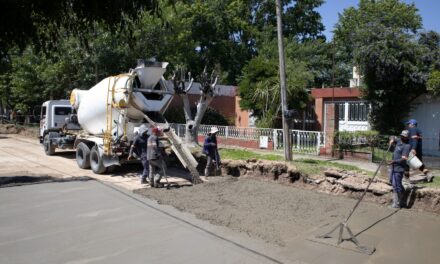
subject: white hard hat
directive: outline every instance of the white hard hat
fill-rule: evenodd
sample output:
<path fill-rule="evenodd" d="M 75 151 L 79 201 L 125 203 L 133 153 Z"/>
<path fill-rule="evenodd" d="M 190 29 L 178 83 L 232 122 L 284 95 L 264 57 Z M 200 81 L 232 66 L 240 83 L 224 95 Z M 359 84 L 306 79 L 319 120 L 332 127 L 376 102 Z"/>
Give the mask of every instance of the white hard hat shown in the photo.
<path fill-rule="evenodd" d="M 403 130 L 400 135 L 401 136 L 405 137 L 409 137 L 409 131 L 407 130 Z"/>
<path fill-rule="evenodd" d="M 211 127 L 210 134 L 213 134 L 218 132 L 220 130 L 216 127 Z"/>

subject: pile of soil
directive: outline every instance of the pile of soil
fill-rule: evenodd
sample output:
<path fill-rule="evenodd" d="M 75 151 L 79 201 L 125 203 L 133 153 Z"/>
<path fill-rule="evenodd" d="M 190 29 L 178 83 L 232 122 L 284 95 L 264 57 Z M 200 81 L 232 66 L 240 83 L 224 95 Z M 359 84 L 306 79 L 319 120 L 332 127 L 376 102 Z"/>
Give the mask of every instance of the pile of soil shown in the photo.
<path fill-rule="evenodd" d="M 37 127 L 28 127 L 20 126 L 13 124 L 0 124 L 0 134 L 19 134 L 26 137 L 34 138 L 38 138 L 39 136 L 39 128 Z"/>

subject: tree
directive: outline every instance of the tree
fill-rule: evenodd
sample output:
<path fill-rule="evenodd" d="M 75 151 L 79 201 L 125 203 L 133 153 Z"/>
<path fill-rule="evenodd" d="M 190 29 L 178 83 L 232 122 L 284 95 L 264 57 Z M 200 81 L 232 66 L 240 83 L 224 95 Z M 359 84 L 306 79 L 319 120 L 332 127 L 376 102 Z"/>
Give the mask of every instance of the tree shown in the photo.
<path fill-rule="evenodd" d="M 287 0 L 282 1 L 283 19 L 283 35 L 290 41 L 305 41 L 313 39 L 321 39 L 325 40 L 325 36 L 322 33 L 324 26 L 321 21 L 321 16 L 315 9 L 322 5 L 325 2 L 322 0 Z M 248 0 L 249 11 L 245 14 L 249 16 L 249 24 L 253 26 L 256 32 L 264 32 L 268 30 L 271 32 L 271 38 L 276 37 L 276 20 L 275 3 L 271 1 L 259 0 Z"/>
<path fill-rule="evenodd" d="M 192 114 L 190 105 L 189 100 L 188 93 L 192 86 L 194 80 L 189 72 L 189 83 L 186 87 L 186 84 L 183 71 L 181 74 L 174 74 L 173 78 L 173 82 L 175 93 L 180 96 L 183 102 L 186 127 L 185 125 L 185 143 L 193 146 L 197 144 L 197 140 L 198 130 L 201 123 L 203 117 L 210 104 L 214 98 L 218 95 L 218 91 L 216 88 L 218 78 L 213 71 L 211 75 L 209 75 L 205 67 L 205 69 L 200 77 L 200 97 L 197 106 L 195 115 Z"/>
<path fill-rule="evenodd" d="M 19 97 L 36 95 L 35 99 L 24 102 L 29 108 L 51 98 L 65 98 L 73 88 L 88 89 L 105 77 L 123 72 L 134 66 L 136 59 L 154 57 L 158 60 L 170 62 L 169 70 L 165 75 L 169 77 L 172 71 L 180 67 L 191 69 L 194 77 L 202 75 L 205 64 L 217 69 L 222 74 L 218 76 L 220 83 L 237 84 L 244 66 L 254 57 L 270 53 L 274 46 L 268 44 L 273 38 L 276 24 L 274 3 L 262 0 L 190 1 L 155 0 L 143 1 L 103 1 L 63 0 L 45 5 L 47 1 L 16 0 L 4 2 L 2 10 L 10 10 L 0 20 L 5 22 L 0 25 L 0 98 L 10 107 L 14 107 L 19 101 Z M 316 42 L 315 47 L 323 51 L 327 50 L 323 45 L 321 29 L 323 29 L 320 16 L 314 9 L 321 4 L 322 0 L 292 0 L 283 2 L 286 19 L 285 33 L 290 42 L 297 43 Z M 292 63 L 302 63 L 315 77 L 315 84 L 328 83 L 330 74 L 324 68 L 329 66 L 329 55 L 323 54 L 318 56 L 313 56 L 313 62 L 304 64 L 311 56 L 307 55 L 307 59 L 299 59 Z M 23 59 L 29 59 L 29 51 L 34 56 L 32 64 L 35 67 L 26 74 L 15 66 L 24 63 Z M 313 54 L 313 47 L 303 53 Z M 19 79 L 24 76 L 26 81 Z"/>
<path fill-rule="evenodd" d="M 440 71 L 438 70 L 436 70 L 431 72 L 427 83 L 427 87 L 428 91 L 432 92 L 435 96 L 440 96 Z"/>
<path fill-rule="evenodd" d="M 32 109 L 46 100 L 68 98 L 70 91 L 75 88 L 88 89 L 105 77 L 128 70 L 133 63 L 125 63 L 127 55 L 121 52 L 121 43 L 116 42 L 119 38 L 95 26 L 92 31 L 100 33 L 93 37 L 85 36 L 90 39 L 87 48 L 81 44 L 78 38 L 67 36 L 59 42 L 57 49 L 50 53 L 45 53 L 30 45 L 23 50 L 15 48 L 4 62 L 4 70 L 0 75 L 0 96 L 9 108 L 15 108 L 18 103 L 22 106 L 26 105 L 28 109 Z"/>
<path fill-rule="evenodd" d="M 429 74 L 427 82 L 427 90 L 436 96 L 440 96 L 440 34 L 436 32 L 432 31 L 424 32 L 420 33 L 419 44 L 424 48 L 422 60 L 423 60 L 423 65 L 428 68 Z"/>
<path fill-rule="evenodd" d="M 363 97 L 372 104 L 371 120 L 373 127 L 383 133 L 395 133 L 403 127 L 402 120 L 406 118 L 410 110 L 410 102 L 426 91 L 426 83 L 429 73 L 430 63 L 423 57 L 427 46 L 419 43 L 417 32 L 421 27 L 421 19 L 414 4 L 408 4 L 395 0 L 382 0 L 378 1 L 360 0 L 358 8 L 347 8 L 340 17 L 335 29 L 335 41 L 338 51 L 351 60 L 353 65 L 359 66 L 360 71 L 364 78 Z"/>
<path fill-rule="evenodd" d="M 61 28 L 65 28 L 69 34 L 79 37 L 95 22 L 99 22 L 106 26 L 110 29 L 115 30 L 125 23 L 125 18 L 136 18 L 141 10 L 147 10 L 158 15 L 160 14 L 159 4 L 159 0 L 149 0 L 145 1 L 141 0 L 122 1 L 114 0 L 96 0 L 92 1 L 84 0 L 60 0 L 56 1 L 36 0 L 17 0 L 11 1 L 2 1 L 0 20 L 0 57 L 5 56 L 10 48 L 17 46 L 23 49 L 29 44 L 32 44 L 38 48 L 52 50 L 56 45 L 61 36 L 59 30 Z"/>
<path fill-rule="evenodd" d="M 244 75 L 239 85 L 240 105 L 243 109 L 251 110 L 254 116 L 258 118 L 257 125 L 260 127 L 280 127 L 280 91 L 278 69 L 279 67 L 275 48 L 270 48 L 269 45 L 265 51 L 258 56 L 251 60 L 243 69 Z M 299 110 L 304 108 L 309 101 L 309 97 L 306 88 L 313 82 L 313 75 L 309 69 L 307 63 L 301 60 L 297 60 L 289 55 L 293 48 L 288 46 L 286 49 L 288 55 L 286 57 L 286 83 L 288 108 Z M 274 41 L 271 45 L 277 47 Z"/>

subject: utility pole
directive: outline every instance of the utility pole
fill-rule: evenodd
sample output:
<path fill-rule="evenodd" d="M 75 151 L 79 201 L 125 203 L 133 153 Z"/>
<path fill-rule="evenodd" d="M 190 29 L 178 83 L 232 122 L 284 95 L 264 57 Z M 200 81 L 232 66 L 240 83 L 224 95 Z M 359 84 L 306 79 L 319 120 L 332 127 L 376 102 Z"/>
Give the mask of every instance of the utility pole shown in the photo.
<path fill-rule="evenodd" d="M 287 110 L 288 110 L 287 106 L 286 85 L 285 63 L 284 56 L 283 34 L 282 31 L 282 21 L 281 17 L 282 11 L 281 0 L 276 0 L 277 29 L 278 35 L 279 64 L 280 81 L 282 112 L 283 138 L 284 152 L 285 160 L 288 161 L 292 160 L 292 152 L 291 148 L 290 139 L 289 128 L 286 116 L 285 115 Z"/>

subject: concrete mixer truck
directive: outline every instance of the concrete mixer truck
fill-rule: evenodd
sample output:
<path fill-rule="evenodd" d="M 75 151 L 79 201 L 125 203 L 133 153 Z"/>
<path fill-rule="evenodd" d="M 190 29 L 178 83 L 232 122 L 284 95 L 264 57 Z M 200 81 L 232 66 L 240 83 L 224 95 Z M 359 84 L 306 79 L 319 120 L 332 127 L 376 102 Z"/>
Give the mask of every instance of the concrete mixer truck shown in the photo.
<path fill-rule="evenodd" d="M 174 90 L 169 86 L 163 76 L 168 63 L 164 62 L 147 62 L 140 59 L 136 68 L 129 71 L 129 73 L 106 78 L 88 90 L 82 90 L 76 89 L 71 92 L 70 100 L 51 100 L 43 103 L 40 124 L 40 141 L 47 155 L 53 155 L 57 149 L 76 149 L 76 162 L 80 168 L 85 169 L 91 168 L 94 173 L 102 174 L 119 165 L 126 163 L 130 145 L 134 138 L 139 127 L 144 123 L 155 123 L 148 117 L 155 113 L 163 114 L 169 105 L 174 94 Z M 168 132 L 173 149 L 186 167 L 188 164 L 197 165 L 193 157 L 189 157 L 189 152 L 180 146 L 180 142 L 173 132 Z"/>

